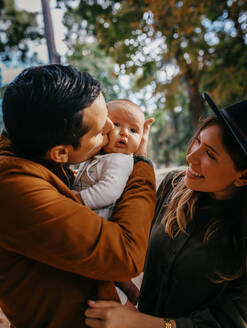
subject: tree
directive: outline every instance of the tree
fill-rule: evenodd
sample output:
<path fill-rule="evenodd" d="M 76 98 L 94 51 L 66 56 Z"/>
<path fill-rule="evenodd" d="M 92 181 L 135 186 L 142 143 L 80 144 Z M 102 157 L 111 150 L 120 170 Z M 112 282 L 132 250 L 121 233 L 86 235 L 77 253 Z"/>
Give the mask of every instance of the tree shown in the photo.
<path fill-rule="evenodd" d="M 0 132 L 2 130 L 3 126 L 4 126 L 3 121 L 2 111 L 0 110 Z M 2 103 L 2 99 L 0 99 L 0 107 L 1 109 Z"/>
<path fill-rule="evenodd" d="M 218 0 L 213 2 L 211 12 L 208 16 L 208 21 L 204 21 L 209 27 L 209 33 L 213 33 L 217 39 L 218 42 L 213 46 L 214 50 L 211 55 L 210 64 L 202 79 L 201 84 L 206 90 L 210 90 L 210 92 L 216 101 L 223 106 L 237 101 L 246 98 L 247 88 L 246 76 L 247 72 L 247 2 L 234 0 L 228 1 L 228 6 L 224 5 L 224 2 Z"/>
<path fill-rule="evenodd" d="M 1 27 L 0 29 L 1 33 L 0 42 L 0 57 L 2 62 L 11 62 L 13 59 L 13 55 L 15 55 L 17 59 L 22 62 L 28 62 L 28 58 L 33 64 L 34 61 L 38 62 L 37 54 L 34 52 L 31 58 L 28 54 L 30 47 L 30 43 L 38 40 L 43 37 L 43 34 L 38 26 L 35 13 L 31 13 L 21 10 L 16 9 L 15 5 L 14 0 L 0 0 L 0 23 Z"/>
<path fill-rule="evenodd" d="M 166 99 L 167 108 L 176 100 L 176 92 L 178 84 L 183 84 L 188 101 L 188 108 L 193 126 L 197 124 L 198 119 L 203 113 L 203 106 L 200 93 L 203 89 L 213 94 L 221 105 L 225 93 L 225 84 L 234 84 L 234 88 L 227 87 L 227 99 L 235 99 L 246 92 L 246 83 L 243 78 L 246 73 L 246 24 L 246 1 L 238 0 L 203 0 L 199 1 L 193 0 L 122 0 L 118 1 L 80 0 L 77 7 L 69 8 L 67 17 L 71 20 L 76 16 L 77 24 L 73 25 L 73 33 L 80 33 L 80 29 L 86 30 L 88 34 L 96 36 L 100 46 L 104 48 L 120 66 L 122 71 L 127 73 L 138 72 L 139 76 L 138 87 L 142 87 L 152 82 L 156 84 L 156 92 L 163 92 Z M 220 78 L 220 72 L 224 72 L 226 77 L 238 76 L 233 83 L 229 83 L 229 79 Z M 168 76 L 167 67 L 173 67 L 173 74 Z M 229 61 L 238 61 L 237 65 L 229 65 Z M 231 29 L 225 28 L 229 23 L 233 25 Z M 240 54 L 240 62 L 235 54 Z M 68 6 L 70 1 L 66 1 Z"/>
<path fill-rule="evenodd" d="M 67 56 L 67 62 L 72 65 L 76 67 L 79 71 L 88 71 L 92 76 L 100 81 L 102 86 L 102 91 L 107 101 L 113 99 L 117 97 L 117 92 L 119 88 L 119 84 L 116 75 L 114 71 L 114 63 L 110 57 L 106 55 L 96 42 L 86 42 L 82 43 L 76 42 L 70 47 L 69 53 L 71 54 Z"/>

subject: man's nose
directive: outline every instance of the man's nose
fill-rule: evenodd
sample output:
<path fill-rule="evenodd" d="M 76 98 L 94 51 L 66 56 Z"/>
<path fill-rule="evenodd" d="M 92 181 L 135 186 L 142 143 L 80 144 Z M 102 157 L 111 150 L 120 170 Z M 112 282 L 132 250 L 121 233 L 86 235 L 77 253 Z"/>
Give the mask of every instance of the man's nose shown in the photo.
<path fill-rule="evenodd" d="M 105 134 L 106 134 L 110 132 L 114 127 L 114 125 L 110 118 L 108 116 L 107 119 L 105 126 L 105 132 L 104 130 Z"/>

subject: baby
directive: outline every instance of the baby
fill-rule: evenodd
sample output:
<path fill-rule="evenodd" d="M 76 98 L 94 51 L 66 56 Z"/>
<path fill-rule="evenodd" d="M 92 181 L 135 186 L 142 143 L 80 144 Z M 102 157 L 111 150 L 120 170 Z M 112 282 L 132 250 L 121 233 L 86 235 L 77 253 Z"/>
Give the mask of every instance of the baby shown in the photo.
<path fill-rule="evenodd" d="M 84 204 L 92 209 L 100 215 L 108 219 L 110 218 L 116 202 L 120 197 L 131 173 L 133 169 L 133 155 L 139 147 L 142 138 L 145 119 L 142 110 L 135 104 L 129 100 L 116 100 L 107 102 L 108 114 L 114 125 L 114 129 L 109 134 L 109 143 L 103 148 L 103 154 L 96 155 L 91 159 L 80 164 L 74 184 L 73 189 L 79 192 Z"/>
<path fill-rule="evenodd" d="M 103 148 L 103 154 L 96 155 L 91 159 L 81 163 L 74 183 L 73 189 L 78 192 L 84 204 L 92 209 L 100 215 L 109 220 L 113 212 L 116 202 L 120 197 L 124 189 L 130 175 L 133 169 L 134 160 L 133 155 L 139 147 L 142 138 L 145 119 L 142 110 L 136 104 L 129 100 L 125 99 L 111 101 L 107 103 L 108 114 L 114 125 L 113 129 L 109 134 L 109 143 Z M 115 284 L 128 295 L 129 300 L 135 305 L 138 299 L 139 291 L 131 281 L 125 282 L 116 282 Z M 126 303 L 127 298 L 122 292 L 118 290 L 119 295 L 122 303 Z"/>

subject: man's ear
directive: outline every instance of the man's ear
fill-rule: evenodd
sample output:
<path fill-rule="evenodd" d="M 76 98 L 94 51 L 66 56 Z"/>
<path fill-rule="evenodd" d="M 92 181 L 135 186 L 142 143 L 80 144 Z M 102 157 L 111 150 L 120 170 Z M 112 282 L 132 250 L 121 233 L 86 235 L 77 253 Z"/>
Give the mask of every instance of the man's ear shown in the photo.
<path fill-rule="evenodd" d="M 234 181 L 234 185 L 237 187 L 242 187 L 247 185 L 247 169 L 244 169 L 246 170 L 241 171 L 239 177 Z"/>
<path fill-rule="evenodd" d="M 52 147 L 46 154 L 46 158 L 51 160 L 54 162 L 64 164 L 68 162 L 69 155 L 68 148 L 67 146 L 63 145 L 59 145 Z"/>

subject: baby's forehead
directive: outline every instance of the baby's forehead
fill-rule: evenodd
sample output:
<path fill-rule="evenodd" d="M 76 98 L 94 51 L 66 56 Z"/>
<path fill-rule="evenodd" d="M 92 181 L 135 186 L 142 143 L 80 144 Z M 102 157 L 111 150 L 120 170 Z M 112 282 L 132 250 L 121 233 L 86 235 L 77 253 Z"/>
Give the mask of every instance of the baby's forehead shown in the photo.
<path fill-rule="evenodd" d="M 131 103 L 112 101 L 114 102 L 107 103 L 107 105 L 109 116 L 113 116 L 125 117 L 135 120 L 142 121 L 144 122 L 144 114 L 140 107 L 139 107 L 136 105 Z"/>

